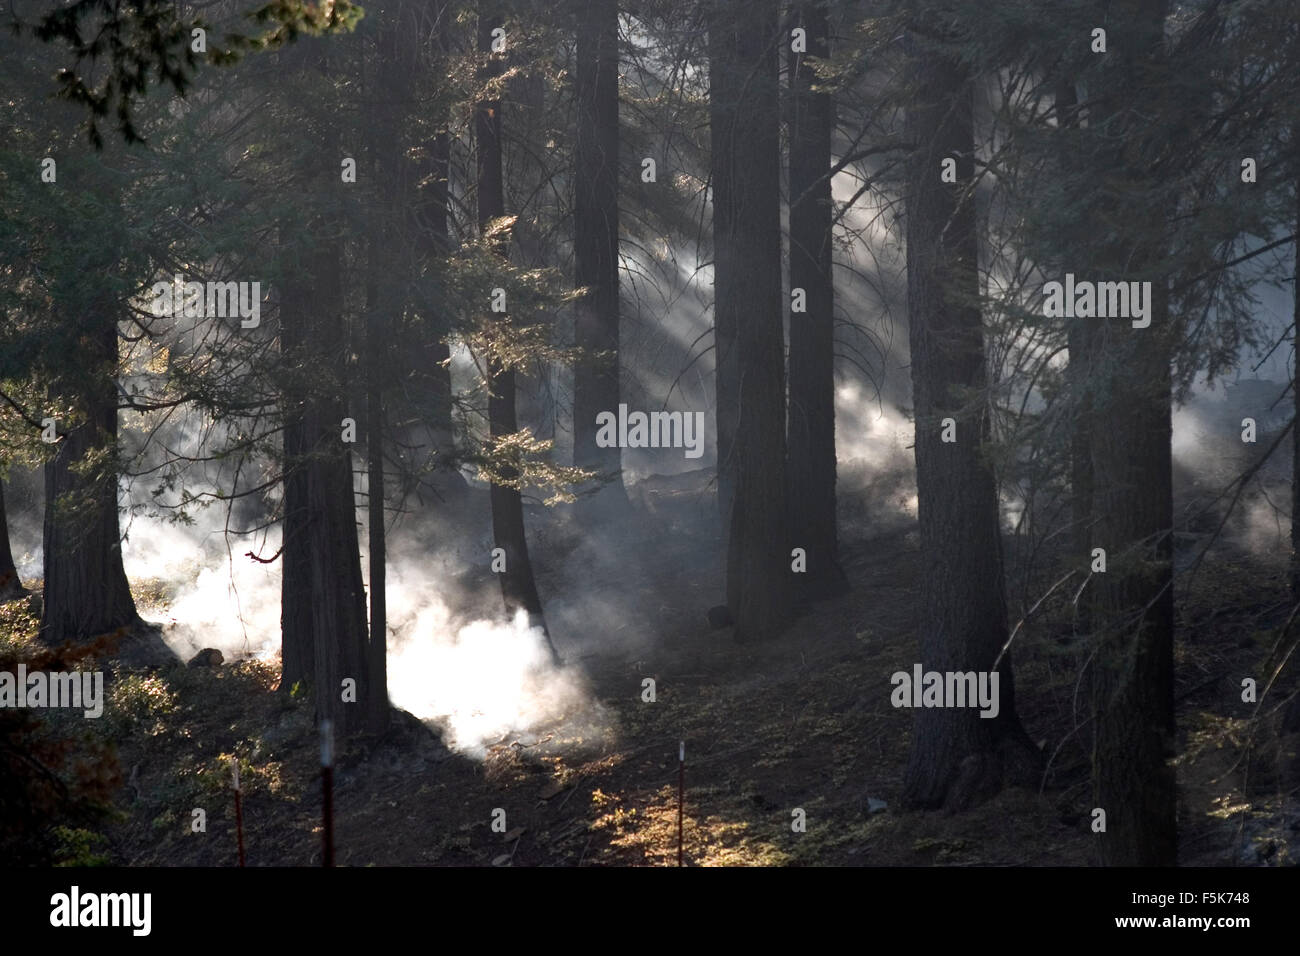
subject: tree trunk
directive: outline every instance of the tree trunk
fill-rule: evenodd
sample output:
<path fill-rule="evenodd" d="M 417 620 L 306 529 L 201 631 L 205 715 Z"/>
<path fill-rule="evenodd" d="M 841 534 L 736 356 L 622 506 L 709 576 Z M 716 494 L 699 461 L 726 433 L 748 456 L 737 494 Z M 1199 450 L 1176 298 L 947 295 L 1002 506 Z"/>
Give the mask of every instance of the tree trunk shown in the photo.
<path fill-rule="evenodd" d="M 1173 679 L 1172 504 L 1170 362 L 1161 338 L 1169 323 L 1165 292 L 1157 285 L 1150 329 L 1112 329 L 1103 348 L 1104 362 L 1123 363 L 1125 375 L 1113 378 L 1109 395 L 1093 394 L 1096 423 L 1089 434 L 1094 466 L 1094 541 L 1108 553 L 1108 568 L 1090 581 L 1093 624 L 1097 637 L 1093 662 L 1094 751 L 1094 805 L 1107 811 L 1107 831 L 1100 836 L 1102 859 L 1109 865 L 1134 866 L 1175 865 L 1177 851 Z"/>
<path fill-rule="evenodd" d="M 1094 369 L 1113 370 L 1089 395 L 1094 420 L 1088 436 L 1093 470 L 1092 543 L 1107 552 L 1107 570 L 1089 582 L 1094 641 L 1091 688 L 1094 726 L 1093 759 L 1093 805 L 1106 811 L 1107 830 L 1098 837 L 1105 864 L 1135 866 L 1175 865 L 1177 858 L 1175 755 L 1172 562 L 1171 339 L 1166 279 L 1152 270 L 1165 251 L 1150 246 L 1149 222 L 1165 212 L 1158 197 L 1149 209 L 1136 208 L 1130 215 L 1148 238 L 1117 242 L 1098 265 L 1115 280 L 1153 280 L 1150 327 L 1135 330 L 1127 321 L 1111 321 L 1094 331 Z M 1108 79 L 1117 114 L 1107 122 L 1107 136 L 1125 144 L 1123 154 L 1116 148 L 1114 178 L 1156 197 L 1160 192 L 1139 158 L 1147 154 L 1132 143 L 1141 138 L 1145 119 L 1129 106 L 1143 101 L 1141 81 L 1161 53 L 1166 5 L 1130 0 L 1120 14 L 1124 30 L 1111 30 L 1113 66 Z"/>
<path fill-rule="evenodd" d="M 6 601 L 25 596 L 27 592 L 20 580 L 11 549 L 4 495 L 4 482 L 0 479 L 0 601 Z"/>
<path fill-rule="evenodd" d="M 298 345 L 291 354 L 293 376 L 308 380 L 296 420 L 286 432 L 286 452 L 298 452 L 286 461 L 287 478 L 283 544 L 284 566 L 282 616 L 285 667 L 281 686 L 288 688 L 305 677 L 315 688 L 317 719 L 332 718 L 337 735 L 346 736 L 363 728 L 364 716 L 357 703 L 368 701 L 366 597 L 361 573 L 350 453 L 340 439 L 345 409 L 341 397 L 346 339 L 341 311 L 340 252 L 334 242 L 323 242 L 306 257 L 310 285 L 287 284 L 282 308 L 283 338 Z M 355 703 L 344 701 L 343 679 L 355 680 Z"/>
<path fill-rule="evenodd" d="M 494 542 L 505 552 L 506 570 L 499 574 L 506 612 L 513 616 L 521 609 L 527 613 L 530 626 L 541 629 L 554 660 L 559 661 L 546 625 L 529 555 L 520 491 L 494 482 L 490 489 Z M 501 100 L 480 101 L 475 110 L 475 136 L 477 148 L 477 203 L 480 228 L 504 214 L 504 188 L 502 164 Z M 514 370 L 490 358 L 488 365 L 489 413 L 489 432 L 493 443 L 518 431 L 515 405 L 516 387 Z M 478 49 L 490 54 L 493 30 L 502 24 L 497 16 L 480 16 L 478 24 Z M 498 55 L 492 55 L 485 77 L 501 75 L 501 62 Z"/>
<path fill-rule="evenodd" d="M 384 450 L 384 381 L 389 372 L 388 339 L 400 320 L 402 301 L 395 282 L 382 280 L 385 268 L 408 275 L 405 183 L 399 107 L 411 98 L 410 78 L 415 68 L 414 57 L 399 61 L 398 55 L 413 52 L 409 44 L 399 44 L 399 37 L 415 35 L 414 23 L 406 22 L 410 10 L 399 0 L 390 7 L 377 37 L 374 108 L 373 152 L 380 193 L 369 224 L 367 294 L 367 323 L 365 332 L 368 490 L 369 628 L 366 730 L 377 736 L 387 729 L 390 717 L 387 681 L 386 642 L 386 554 Z"/>
<path fill-rule="evenodd" d="M 807 597 L 816 598 L 842 592 L 848 584 L 838 562 L 835 483 L 836 479 L 833 323 L 831 144 L 835 113 L 831 95 L 812 91 L 816 78 L 806 57 L 826 58 L 829 54 L 827 17 L 823 2 L 802 2 L 795 10 L 796 22 L 806 30 L 807 54 L 790 51 L 789 121 L 790 287 L 804 292 L 806 312 L 790 312 L 788 466 L 791 545 L 806 550 L 807 571 L 795 577 Z"/>
<path fill-rule="evenodd" d="M 778 59 L 779 20 L 776 0 L 721 0 L 713 5 L 710 25 L 711 109 L 713 117 L 715 324 L 718 352 L 719 488 L 724 497 L 729 483 L 735 498 L 729 514 L 726 584 L 727 600 L 738 641 L 762 640 L 781 632 L 788 623 L 791 610 L 792 570 L 786 515 L 784 338 L 782 321 Z M 734 397 L 730 448 L 721 445 L 727 394 Z"/>
<path fill-rule="evenodd" d="M 1291 136 L 1296 209 L 1296 228 L 1297 238 L 1294 244 L 1293 300 L 1293 355 L 1292 490 L 1290 585 L 1293 601 L 1300 602 L 1300 125 L 1293 127 Z M 1300 728 L 1300 694 L 1292 698 L 1283 719 L 1283 728 Z"/>
<path fill-rule="evenodd" d="M 1300 323 L 1300 238 L 1295 241 L 1293 285 L 1293 379 L 1292 387 L 1294 416 L 1292 430 L 1293 458 L 1292 481 L 1292 507 L 1291 540 L 1292 544 L 1291 567 L 1291 589 L 1294 600 L 1300 601 L 1300 383 Z M 1293 128 L 1291 141 L 1295 169 L 1293 176 L 1296 193 L 1296 233 L 1300 236 L 1300 124 Z M 1293 703 L 1292 710 L 1300 716 L 1300 696 Z"/>
<path fill-rule="evenodd" d="M 973 84 L 963 68 L 942 50 L 926 49 L 913 52 L 908 66 L 915 102 L 907 111 L 907 126 L 917 150 L 910 162 L 906 217 L 909 334 L 915 422 L 915 451 L 922 574 L 920 600 L 920 661 L 925 671 L 991 672 L 1008 635 L 998 496 L 995 475 L 982 447 L 991 434 L 984 390 L 987 379 L 979 289 L 976 211 L 968 188 L 974 174 Z M 915 712 L 912 746 L 904 781 L 904 802 L 911 807 L 961 809 L 987 798 L 1005 785 L 1034 783 L 1038 752 L 1023 731 L 1015 708 L 1013 675 L 1008 655 L 997 669 L 1000 690 L 997 717 L 985 718 L 973 707 L 922 707 Z M 956 159 L 957 184 L 941 182 L 941 161 Z M 944 418 L 956 420 L 955 442 L 942 441 Z"/>
<path fill-rule="evenodd" d="M 281 681 L 286 689 L 308 674 L 314 686 L 317 719 L 331 718 L 339 738 L 362 731 L 370 698 L 366 596 L 361 574 L 351 456 L 341 439 L 348 344 L 343 314 L 342 251 L 338 240 L 331 237 L 326 218 L 317 216 L 307 230 L 299 254 L 305 279 L 285 283 L 281 337 L 288 360 L 287 376 L 294 384 L 286 398 L 286 416 L 295 435 L 286 434 L 286 452 L 299 452 L 286 460 L 286 498 L 283 543 L 282 619 L 285 667 Z M 334 131 L 327 130 L 318 176 L 337 175 L 329 163 L 337 153 Z M 324 76 L 329 68 L 322 57 L 317 67 Z M 291 489 L 302 495 L 290 505 Z M 299 670 L 308 658 L 312 669 Z"/>
<path fill-rule="evenodd" d="M 619 343 L 619 294 L 618 261 L 619 221 L 617 178 L 619 162 L 618 7 L 616 0 L 582 0 L 577 4 L 576 93 L 577 124 L 574 210 L 576 286 L 592 290 L 575 308 L 575 345 L 598 357 L 578 362 L 574 369 L 574 464 L 612 478 L 622 491 L 621 451 L 618 447 L 600 448 L 596 445 L 596 417 L 601 410 L 617 413 L 620 393 L 618 353 Z"/>
<path fill-rule="evenodd" d="M 734 38 L 735 0 L 709 0 L 708 49 L 710 90 L 709 97 L 711 140 L 710 176 L 713 211 L 714 327 L 716 466 L 717 506 L 722 528 L 729 528 L 734 505 L 738 466 L 734 451 L 739 405 L 740 368 L 736 348 L 738 313 L 737 293 L 744 293 L 738 286 L 743 266 L 740 250 L 736 248 L 736 195 L 740 185 L 734 165 L 734 140 L 744 81 Z"/>
<path fill-rule="evenodd" d="M 307 403 L 306 388 L 295 381 L 283 391 L 284 421 L 283 435 L 284 483 L 281 551 L 282 569 L 281 626 L 282 634 L 282 672 L 280 689 L 289 693 L 299 684 L 312 685 L 315 672 L 315 647 L 311 626 L 310 555 L 306 532 L 309 526 L 307 461 L 309 448 L 306 436 L 305 410 Z M 308 334 L 310 286 L 288 279 L 283 283 L 280 310 L 280 347 L 283 360 L 293 373 L 306 366 L 305 343 L 310 340 Z M 282 227 L 282 243 L 289 232 Z"/>
<path fill-rule="evenodd" d="M 445 340 L 450 328 L 445 310 L 426 293 L 417 300 L 417 313 L 420 318 L 419 368 L 417 374 L 419 398 L 433 451 L 437 457 L 436 466 L 446 467 L 454 452 L 454 432 L 452 418 L 452 389 L 449 364 L 450 348 Z M 449 118 L 447 103 L 440 98 L 436 103 L 433 124 L 438 131 L 426 146 L 422 180 L 417 186 L 412 204 L 417 226 L 417 243 L 426 260 L 442 259 L 451 254 L 449 174 L 451 139 L 446 130 Z M 430 56 L 431 72 L 443 71 L 450 51 L 450 31 L 452 16 L 447 2 L 442 1 L 431 5 L 433 17 L 433 46 Z M 422 35 L 419 29 L 407 29 L 399 40 L 416 41 Z M 452 472 L 451 483 L 463 485 L 458 472 Z"/>
<path fill-rule="evenodd" d="M 370 611 L 368 661 L 367 731 L 378 735 L 386 730 L 390 717 L 387 686 L 386 651 L 386 554 L 384 501 L 383 430 L 384 415 L 382 382 L 385 371 L 384 326 L 382 306 L 369 313 L 371 321 L 367 333 L 368 368 L 367 397 L 367 426 L 369 533 L 369 607 Z"/>
<path fill-rule="evenodd" d="M 1083 569 L 1089 566 L 1091 551 L 1092 500 L 1094 492 L 1090 442 L 1092 414 L 1089 404 L 1088 393 L 1093 335 L 1088 322 L 1069 321 L 1067 332 L 1069 360 L 1066 374 L 1073 415 L 1070 432 L 1070 473 L 1073 558 Z M 1058 80 L 1055 99 L 1059 128 L 1072 128 L 1078 124 L 1078 103 L 1076 86 L 1073 79 Z M 1077 604 L 1074 625 L 1076 635 L 1086 635 L 1092 630 L 1088 602 L 1084 601 Z"/>
<path fill-rule="evenodd" d="M 85 418 L 62 436 L 53 459 L 45 464 L 44 586 L 41 634 L 46 642 L 81 641 L 123 629 L 132 629 L 140 623 L 123 566 L 118 513 L 118 477 L 115 458 L 117 435 L 117 324 L 103 314 L 86 320 L 88 331 L 82 341 L 90 368 L 95 369 L 74 398 Z"/>

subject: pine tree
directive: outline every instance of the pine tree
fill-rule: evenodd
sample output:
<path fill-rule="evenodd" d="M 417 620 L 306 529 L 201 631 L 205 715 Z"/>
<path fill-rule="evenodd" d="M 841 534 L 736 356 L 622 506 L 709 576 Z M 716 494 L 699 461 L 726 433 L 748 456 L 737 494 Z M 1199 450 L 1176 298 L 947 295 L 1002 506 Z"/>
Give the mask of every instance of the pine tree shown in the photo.
<path fill-rule="evenodd" d="M 575 344 L 595 357 L 577 364 L 574 371 L 574 465 L 617 477 L 618 491 L 622 491 L 620 449 L 596 446 L 596 417 L 602 411 L 616 411 L 619 404 L 619 292 L 618 269 L 619 220 L 617 179 L 619 167 L 618 9 L 616 0 L 582 0 L 576 6 L 577 29 L 576 46 L 577 137 L 575 147 L 574 225 L 575 283 L 592 291 L 577 303 L 575 314 Z"/>
<path fill-rule="evenodd" d="M 737 640 L 754 641 L 780 633 L 790 620 L 792 571 L 786 520 L 784 343 L 781 298 L 779 103 L 777 73 L 778 10 L 774 0 L 757 3 L 717 0 L 711 8 L 709 29 L 714 235 L 714 310 L 718 400 L 717 404 L 719 500 L 727 535 L 726 594 Z"/>
<path fill-rule="evenodd" d="M 1000 696 L 998 716 L 988 719 L 972 708 L 921 708 L 915 714 L 912 746 L 904 780 L 904 801 L 914 807 L 960 809 L 986 798 L 1007 783 L 1029 784 L 1037 764 L 1037 752 L 1019 723 L 1009 656 L 1000 654 L 1008 634 L 996 476 L 983 447 L 989 438 L 983 320 L 980 312 L 976 213 L 970 185 L 974 174 L 973 80 L 949 44 L 927 38 L 944 36 L 932 16 L 909 30 L 907 137 L 915 144 L 905 193 L 908 312 L 915 425 L 915 451 L 922 574 L 920 593 L 920 660 L 926 670 L 958 672 L 998 671 Z M 943 164 L 955 160 L 956 182 L 943 182 Z M 944 441 L 945 425 L 956 430 L 951 441 Z"/>
<path fill-rule="evenodd" d="M 350 449 L 342 441 L 349 343 L 344 313 L 343 246 L 336 228 L 332 230 L 323 197 L 305 197 L 311 229 L 281 225 L 281 234 L 289 241 L 290 277 L 286 279 L 280 310 L 281 348 L 286 366 L 284 408 L 286 481 L 282 541 L 284 565 L 282 583 L 283 666 L 282 688 L 288 690 L 304 679 L 313 685 L 318 719 L 331 719 L 340 738 L 362 730 L 369 696 L 366 597 L 361 573 Z M 338 133 L 332 114 L 323 118 L 320 143 L 305 164 L 307 182 L 323 190 L 333 188 L 339 175 L 333 161 L 338 151 Z M 327 91 L 332 79 L 328 53 L 319 53 L 308 68 Z M 344 680 L 355 682 L 355 700 L 344 700 Z"/>
<path fill-rule="evenodd" d="M 817 80 L 808 58 L 825 59 L 829 54 L 829 26 L 824 2 L 798 3 L 792 22 L 806 31 L 806 52 L 797 51 L 791 42 L 788 93 L 790 276 L 791 291 L 800 290 L 804 297 L 803 312 L 790 311 L 788 461 L 791 543 L 806 550 L 807 570 L 797 578 L 811 598 L 842 592 L 848 586 L 838 561 L 834 387 L 834 302 L 832 264 L 831 143 L 836 110 L 831 94 L 813 90 Z"/>
<path fill-rule="evenodd" d="M 528 550 L 521 495 L 517 487 L 493 481 L 490 492 L 494 542 L 504 551 L 506 566 L 500 577 L 504 605 L 510 616 L 521 610 L 527 613 L 530 626 L 541 629 L 556 661 L 558 656 L 550 640 Z M 486 231 L 492 223 L 505 215 L 502 161 L 502 100 L 490 94 L 477 104 L 475 111 L 475 138 L 477 149 L 477 204 L 480 229 Z M 494 445 L 518 432 L 515 368 L 492 355 L 488 375 L 490 436 Z M 479 17 L 477 50 L 488 59 L 482 78 L 489 84 L 502 74 L 502 59 L 491 50 L 495 30 L 502 29 L 502 19 L 494 14 Z M 517 470 L 507 465 L 503 470 L 507 479 L 518 478 Z"/>

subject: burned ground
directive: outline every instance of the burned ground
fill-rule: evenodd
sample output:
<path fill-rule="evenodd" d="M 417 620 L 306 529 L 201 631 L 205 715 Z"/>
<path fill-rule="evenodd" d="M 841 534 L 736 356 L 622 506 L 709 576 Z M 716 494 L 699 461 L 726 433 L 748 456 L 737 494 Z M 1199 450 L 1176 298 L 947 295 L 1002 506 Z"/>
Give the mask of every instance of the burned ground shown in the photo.
<path fill-rule="evenodd" d="M 340 865 L 676 865 L 678 743 L 686 742 L 684 849 L 686 865 L 1086 865 L 1096 863 L 1091 817 L 1086 710 L 1078 700 L 1083 651 L 1069 640 L 1072 607 L 1065 588 L 1019 628 L 1013 646 L 1019 713 L 1049 760 L 1039 789 L 1012 788 L 971 811 L 953 814 L 903 812 L 898 802 L 912 713 L 889 705 L 890 673 L 912 666 L 919 556 L 907 516 L 876 522 L 877 535 L 849 538 L 842 548 L 851 594 L 813 606 L 780 641 L 741 647 L 705 619 L 721 580 L 716 533 L 698 517 L 707 486 L 681 478 L 650 481 L 633 494 L 633 510 L 609 521 L 661 521 L 667 533 L 640 537 L 627 562 L 581 569 L 587 588 L 625 616 L 640 637 L 634 641 L 593 626 L 578 644 L 573 629 L 557 632 L 562 651 L 589 693 L 578 713 L 488 743 L 480 756 L 444 747 L 436 729 L 399 710 L 388 736 L 343 747 L 336 773 L 336 838 Z M 230 759 L 240 759 L 248 865 L 308 865 L 320 863 L 320 784 L 310 699 L 277 691 L 276 663 L 246 659 L 218 666 L 115 670 L 107 713 L 93 730 L 113 742 L 120 771 L 116 820 L 68 845 L 84 859 L 132 865 L 235 865 L 236 853 Z M 1181 862 L 1188 865 L 1294 864 L 1300 734 L 1279 735 L 1279 704 L 1291 689 L 1285 672 L 1257 706 L 1242 702 L 1241 678 L 1254 676 L 1262 693 L 1294 637 L 1282 635 L 1289 608 L 1280 561 L 1224 547 L 1208 556 L 1181 601 L 1177 653 Z M 542 588 L 559 581 L 559 569 L 584 555 L 583 525 L 559 513 L 536 509 Z M 35 631 L 29 600 L 4 606 L 10 638 L 20 649 Z M 843 495 L 846 515 L 866 512 L 852 492 Z M 192 833 L 193 810 L 205 810 L 206 833 Z M 645 678 L 655 680 L 655 702 L 642 700 Z M 797 809 L 805 811 L 806 833 L 791 830 Z M 492 825 L 495 809 L 505 810 L 504 832 Z"/>

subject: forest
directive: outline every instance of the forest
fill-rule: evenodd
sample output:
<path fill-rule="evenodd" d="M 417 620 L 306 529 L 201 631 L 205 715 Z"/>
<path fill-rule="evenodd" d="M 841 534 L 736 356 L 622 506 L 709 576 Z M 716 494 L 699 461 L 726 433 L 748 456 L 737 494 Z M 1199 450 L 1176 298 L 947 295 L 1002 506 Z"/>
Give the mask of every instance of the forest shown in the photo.
<path fill-rule="evenodd" d="M 33 867 L 1296 866 L 1300 823 L 1300 429 L 1295 428 L 1300 198 L 1300 6 L 1279 0 L 11 0 L 0 22 L 0 865 Z"/>

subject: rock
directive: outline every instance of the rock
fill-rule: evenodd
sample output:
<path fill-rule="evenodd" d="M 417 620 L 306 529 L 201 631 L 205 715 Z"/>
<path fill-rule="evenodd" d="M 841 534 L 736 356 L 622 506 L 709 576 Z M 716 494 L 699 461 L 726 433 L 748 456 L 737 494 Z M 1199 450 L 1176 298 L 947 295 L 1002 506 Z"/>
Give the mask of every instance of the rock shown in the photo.
<path fill-rule="evenodd" d="M 717 630 L 732 625 L 734 621 L 727 606 L 723 605 L 719 605 L 709 609 L 707 613 L 708 622 L 713 629 Z"/>
<path fill-rule="evenodd" d="M 200 651 L 192 658 L 188 662 L 187 666 L 191 668 L 200 667 L 218 667 L 222 665 L 224 661 L 223 655 L 219 650 L 212 648 L 207 648 Z"/>

